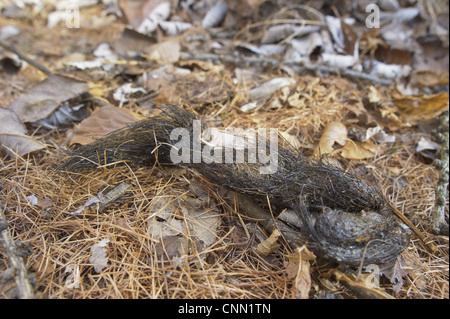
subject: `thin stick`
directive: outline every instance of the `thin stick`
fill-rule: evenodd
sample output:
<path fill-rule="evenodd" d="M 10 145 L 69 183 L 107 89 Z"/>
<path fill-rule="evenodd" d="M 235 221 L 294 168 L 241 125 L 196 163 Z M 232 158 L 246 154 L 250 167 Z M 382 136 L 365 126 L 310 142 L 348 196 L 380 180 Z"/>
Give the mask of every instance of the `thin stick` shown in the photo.
<path fill-rule="evenodd" d="M 38 69 L 47 75 L 51 75 L 53 72 L 48 69 L 44 66 L 38 62 L 30 58 L 18 50 L 13 46 L 8 44 L 1 40 L 0 41 L 0 46 L 9 51 L 14 53 L 15 54 L 21 59 L 25 61 L 34 67 Z"/>
<path fill-rule="evenodd" d="M 393 211 L 395 215 L 407 225 L 417 236 L 427 250 L 432 254 L 436 252 L 438 248 L 434 244 L 430 242 L 426 244 L 425 237 L 415 226 L 407 217 L 390 202 L 389 203 L 389 204 Z"/>
<path fill-rule="evenodd" d="M 298 62 L 282 61 L 264 57 L 255 57 L 239 56 L 237 57 L 229 55 L 219 55 L 207 53 L 208 54 L 193 54 L 185 52 L 181 52 L 180 57 L 185 60 L 195 59 L 200 60 L 207 60 L 227 62 L 236 64 L 241 63 L 266 64 L 275 67 L 282 65 L 291 65 L 300 67 L 310 71 L 336 73 L 342 76 L 364 80 L 374 83 L 379 83 L 388 85 L 394 81 L 392 80 L 379 78 L 372 75 L 348 69 L 339 69 L 323 65 L 315 65 L 307 63 L 303 64 L 299 64 Z"/>

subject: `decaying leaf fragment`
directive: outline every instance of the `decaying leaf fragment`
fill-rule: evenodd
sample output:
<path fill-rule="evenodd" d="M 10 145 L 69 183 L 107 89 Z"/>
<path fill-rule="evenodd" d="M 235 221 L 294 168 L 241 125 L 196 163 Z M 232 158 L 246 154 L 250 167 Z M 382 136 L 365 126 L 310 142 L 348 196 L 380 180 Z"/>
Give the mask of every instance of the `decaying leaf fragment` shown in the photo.
<path fill-rule="evenodd" d="M 445 85 L 449 83 L 449 72 L 447 71 L 442 72 L 438 72 L 430 70 L 414 70 L 411 75 L 412 80 L 411 80 L 414 84 L 419 85 L 426 87 Z"/>
<path fill-rule="evenodd" d="M 100 273 L 107 265 L 109 259 L 106 256 L 106 247 L 110 240 L 109 238 L 106 238 L 95 244 L 91 247 L 92 256 L 89 258 L 89 262 L 94 265 L 94 268 L 95 272 Z"/>
<path fill-rule="evenodd" d="M 289 258 L 289 262 L 286 268 L 287 276 L 294 279 L 294 283 L 292 287 L 292 298 L 297 299 L 308 299 L 311 288 L 310 263 L 311 261 L 315 260 L 316 256 L 312 252 L 308 250 L 306 246 L 297 247 L 293 255 L 288 256 Z"/>
<path fill-rule="evenodd" d="M 17 155 L 22 156 L 34 151 L 42 149 L 46 147 L 46 145 L 34 140 L 32 137 L 28 136 L 26 129 L 15 113 L 12 110 L 0 108 L 0 148 L 13 157 Z"/>
<path fill-rule="evenodd" d="M 274 78 L 265 82 L 258 86 L 252 89 L 248 93 L 248 101 L 250 102 L 241 106 L 241 111 L 248 112 L 253 110 L 263 103 L 268 99 L 278 90 L 284 87 L 288 87 L 295 84 L 295 80 L 291 78 L 285 77 L 281 77 L 277 78 Z"/>
<path fill-rule="evenodd" d="M 269 237 L 265 240 L 253 248 L 253 251 L 257 254 L 261 255 L 266 256 L 275 251 L 279 249 L 280 245 L 277 243 L 278 239 L 281 235 L 281 234 L 278 229 L 275 229 Z"/>

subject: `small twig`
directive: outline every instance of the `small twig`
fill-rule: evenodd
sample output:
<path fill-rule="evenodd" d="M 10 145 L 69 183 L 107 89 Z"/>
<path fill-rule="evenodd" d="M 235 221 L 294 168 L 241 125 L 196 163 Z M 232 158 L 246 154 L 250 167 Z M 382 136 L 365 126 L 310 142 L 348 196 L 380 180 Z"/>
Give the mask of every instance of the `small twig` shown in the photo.
<path fill-rule="evenodd" d="M 339 69 L 327 66 L 326 65 L 312 64 L 307 63 L 301 64 L 297 62 L 283 61 L 282 60 L 256 56 L 257 57 L 223 55 L 209 54 L 211 53 L 201 54 L 203 53 L 193 54 L 185 52 L 180 53 L 181 58 L 187 60 L 193 59 L 200 60 L 205 60 L 227 62 L 236 64 L 240 63 L 257 64 L 264 64 L 276 67 L 282 65 L 290 65 L 305 69 L 310 71 L 319 72 L 336 73 L 342 76 L 360 79 L 369 81 L 373 83 L 379 83 L 387 85 L 391 84 L 393 80 L 379 78 L 372 75 L 348 69 Z"/>
<path fill-rule="evenodd" d="M 395 215 L 409 227 L 416 235 L 427 250 L 432 254 L 433 254 L 437 251 L 437 247 L 432 243 L 431 242 L 427 243 L 425 240 L 425 237 L 415 226 L 405 215 L 390 202 L 389 203 L 389 204 L 393 211 Z"/>
<path fill-rule="evenodd" d="M 53 71 L 51 71 L 44 66 L 38 62 L 30 58 L 18 50 L 13 46 L 4 42 L 5 41 L 0 40 L 0 46 L 9 51 L 14 53 L 15 54 L 21 59 L 25 61 L 34 67 L 38 69 L 47 75 L 51 75 Z"/>
<path fill-rule="evenodd" d="M 434 139 L 441 144 L 440 154 L 440 158 L 434 161 L 435 166 L 439 172 L 439 179 L 436 187 L 435 194 L 436 198 L 435 205 L 432 215 L 433 229 L 436 234 L 449 236 L 449 226 L 445 219 L 445 210 L 449 177 L 449 112 L 447 109 L 441 116 L 440 124 L 434 135 Z"/>

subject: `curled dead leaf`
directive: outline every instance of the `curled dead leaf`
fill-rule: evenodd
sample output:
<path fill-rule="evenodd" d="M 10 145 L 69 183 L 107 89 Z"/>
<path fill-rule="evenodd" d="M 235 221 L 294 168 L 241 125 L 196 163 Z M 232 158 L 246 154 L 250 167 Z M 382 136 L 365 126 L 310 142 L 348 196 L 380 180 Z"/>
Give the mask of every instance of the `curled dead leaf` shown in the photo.
<path fill-rule="evenodd" d="M 280 245 L 277 243 L 278 239 L 281 235 L 281 234 L 278 229 L 275 229 L 269 237 L 265 240 L 253 248 L 253 251 L 257 254 L 261 255 L 266 256 L 280 248 Z"/>
<path fill-rule="evenodd" d="M 347 136 L 348 132 L 346 127 L 343 123 L 339 122 L 331 122 L 326 126 L 324 130 L 317 146 L 314 151 L 315 156 L 320 156 L 324 154 L 328 154 L 334 151 L 333 144 L 337 143 L 343 146 L 346 144 Z"/>
<path fill-rule="evenodd" d="M 358 160 L 370 158 L 373 158 L 378 150 L 379 146 L 370 142 L 371 141 L 362 142 L 352 141 L 347 143 L 344 147 L 341 152 L 341 156 L 348 159 L 353 159 Z"/>

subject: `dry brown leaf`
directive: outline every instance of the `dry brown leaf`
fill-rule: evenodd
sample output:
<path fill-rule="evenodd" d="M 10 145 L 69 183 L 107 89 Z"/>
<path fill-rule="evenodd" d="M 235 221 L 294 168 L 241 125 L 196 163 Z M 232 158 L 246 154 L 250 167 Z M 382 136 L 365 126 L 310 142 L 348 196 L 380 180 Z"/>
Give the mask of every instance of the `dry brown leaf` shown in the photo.
<path fill-rule="evenodd" d="M 320 156 L 324 154 L 328 154 L 334 151 L 333 144 L 337 143 L 343 146 L 346 144 L 347 136 L 347 128 L 343 123 L 339 122 L 330 122 L 325 128 L 319 141 L 319 143 L 315 149 L 314 153 L 316 156 Z"/>
<path fill-rule="evenodd" d="M 360 160 L 362 159 L 373 158 L 378 150 L 378 146 L 368 141 L 364 142 L 351 141 L 347 143 L 344 147 L 341 152 L 341 156 L 345 158 L 350 159 Z"/>
<path fill-rule="evenodd" d="M 160 257 L 165 257 L 175 262 L 177 259 L 179 264 L 181 264 L 183 258 L 187 256 L 189 250 L 189 246 L 188 239 L 184 237 L 174 236 L 167 236 L 165 237 L 161 237 L 155 248 L 155 253 Z"/>
<path fill-rule="evenodd" d="M 16 114 L 12 110 L 0 108 L 0 149 L 2 149 L 12 157 L 16 155 L 22 156 L 31 152 L 45 148 L 46 145 L 34 140 L 33 138 L 27 135 L 27 131 Z"/>
<path fill-rule="evenodd" d="M 265 240 L 253 248 L 253 251 L 257 254 L 261 255 L 266 256 L 280 248 L 280 245 L 277 243 L 278 239 L 281 235 L 281 234 L 278 229 L 275 229 L 269 237 Z"/>
<path fill-rule="evenodd" d="M 33 87 L 27 92 L 20 95 L 16 101 L 11 104 L 10 109 L 16 113 L 23 122 L 35 122 L 48 117 L 51 113 L 57 109 L 63 102 L 76 97 L 89 90 L 88 85 L 84 82 L 65 76 L 51 74 L 47 79 Z"/>
<path fill-rule="evenodd" d="M 422 121 L 429 120 L 438 116 L 448 108 L 449 104 L 448 92 L 444 92 L 431 95 L 404 95 L 397 86 L 391 93 L 394 103 L 402 112 L 406 121 L 412 124 L 416 124 Z"/>
<path fill-rule="evenodd" d="M 75 129 L 73 135 L 70 140 L 70 145 L 77 144 L 81 144 L 83 145 L 92 142 L 96 137 L 100 137 L 136 121 L 138 117 L 128 110 L 111 106 L 103 106 L 92 113 L 91 116 L 82 121 Z"/>

